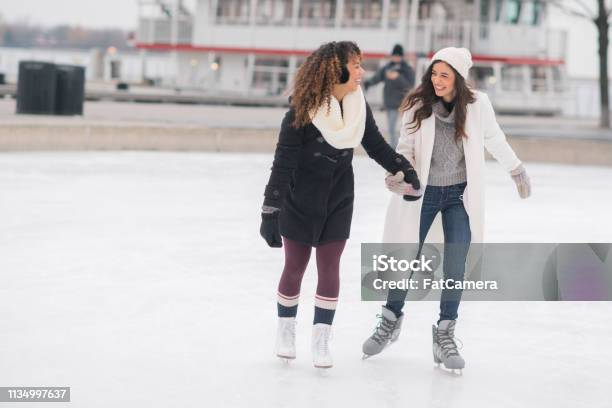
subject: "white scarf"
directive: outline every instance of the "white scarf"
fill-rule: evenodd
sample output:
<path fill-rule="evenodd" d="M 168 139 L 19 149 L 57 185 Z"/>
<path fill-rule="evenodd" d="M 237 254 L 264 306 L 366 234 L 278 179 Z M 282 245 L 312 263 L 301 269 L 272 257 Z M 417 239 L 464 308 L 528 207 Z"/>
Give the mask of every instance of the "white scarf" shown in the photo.
<path fill-rule="evenodd" d="M 309 115 L 315 127 L 319 130 L 326 141 L 332 146 L 337 149 L 355 148 L 360 144 L 364 135 L 366 116 L 366 102 L 360 86 L 357 90 L 347 94 L 343 99 L 343 110 L 341 110 L 339 101 L 332 95 L 331 98 L 329 115 L 327 112 L 327 106 L 325 103 Z"/>

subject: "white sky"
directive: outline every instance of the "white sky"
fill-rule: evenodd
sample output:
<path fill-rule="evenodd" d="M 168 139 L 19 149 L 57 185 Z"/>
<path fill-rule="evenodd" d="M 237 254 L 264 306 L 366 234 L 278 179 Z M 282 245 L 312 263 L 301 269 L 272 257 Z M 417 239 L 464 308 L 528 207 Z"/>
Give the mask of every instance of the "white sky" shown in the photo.
<path fill-rule="evenodd" d="M 46 26 L 66 23 L 94 28 L 118 28 L 135 30 L 137 24 L 138 10 L 138 0 L 4 0 L 0 0 L 0 13 L 2 20 L 11 22 L 26 19 L 33 24 L 41 24 Z M 184 3 L 192 10 L 196 0 L 189 0 Z"/>
<path fill-rule="evenodd" d="M 598 77 L 598 40 L 596 27 L 593 23 L 585 19 L 570 16 L 551 6 L 548 24 L 549 28 L 559 30 L 565 30 L 567 33 L 566 66 L 569 76 L 576 78 L 594 78 Z M 612 63 L 612 46 L 608 50 L 609 56 L 609 63 Z"/>

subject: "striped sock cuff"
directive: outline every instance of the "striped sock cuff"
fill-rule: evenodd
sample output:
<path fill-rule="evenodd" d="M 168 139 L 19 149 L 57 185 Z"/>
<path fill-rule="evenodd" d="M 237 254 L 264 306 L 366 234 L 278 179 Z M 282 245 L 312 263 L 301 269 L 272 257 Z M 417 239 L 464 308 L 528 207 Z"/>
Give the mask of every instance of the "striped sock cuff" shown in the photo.
<path fill-rule="evenodd" d="M 297 313 L 298 305 L 297 305 L 290 307 L 286 307 L 278 303 L 277 304 L 277 313 L 278 317 L 296 317 Z"/>
<path fill-rule="evenodd" d="M 277 294 L 277 300 L 279 304 L 285 307 L 293 307 L 298 305 L 299 301 L 299 294 L 293 296 L 289 296 L 282 294 L 279 291 Z"/>
<path fill-rule="evenodd" d="M 315 297 L 315 306 L 321 308 L 331 310 L 335 310 L 337 305 L 338 299 L 337 297 L 334 298 L 326 297 L 316 294 Z"/>
<path fill-rule="evenodd" d="M 331 325 L 333 322 L 334 317 L 335 313 L 335 310 L 322 308 L 315 306 L 315 308 L 313 324 L 316 324 L 321 323 Z"/>

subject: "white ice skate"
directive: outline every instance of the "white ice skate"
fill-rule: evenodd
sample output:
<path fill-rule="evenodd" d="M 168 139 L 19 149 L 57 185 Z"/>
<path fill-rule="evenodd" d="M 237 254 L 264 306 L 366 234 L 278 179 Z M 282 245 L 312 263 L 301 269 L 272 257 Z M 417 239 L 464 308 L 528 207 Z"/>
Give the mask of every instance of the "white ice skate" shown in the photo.
<path fill-rule="evenodd" d="M 295 327 L 296 323 L 295 317 L 279 317 L 278 324 L 276 344 L 276 355 L 280 358 L 286 361 L 291 360 L 296 358 L 296 348 L 295 343 L 296 331 Z"/>
<path fill-rule="evenodd" d="M 433 346 L 432 344 L 434 362 L 440 366 L 441 362 L 445 367 L 453 372 L 457 369 L 461 375 L 462 374 L 462 370 L 465 366 L 465 361 L 459 353 L 455 342 L 454 331 L 456 320 L 442 320 L 437 326 L 432 324 L 432 328 Z"/>
<path fill-rule="evenodd" d="M 320 323 L 318 323 L 313 326 L 312 341 L 312 350 L 314 366 L 318 368 L 331 368 L 333 364 L 329 348 L 329 342 L 331 334 L 331 325 Z"/>

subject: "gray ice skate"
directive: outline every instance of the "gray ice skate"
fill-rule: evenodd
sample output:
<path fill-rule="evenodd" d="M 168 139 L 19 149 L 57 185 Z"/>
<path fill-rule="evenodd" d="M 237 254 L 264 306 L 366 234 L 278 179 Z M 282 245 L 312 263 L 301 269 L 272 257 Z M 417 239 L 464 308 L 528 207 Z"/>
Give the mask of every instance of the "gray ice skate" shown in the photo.
<path fill-rule="evenodd" d="M 363 352 L 363 360 L 379 353 L 388 345 L 396 341 L 399 336 L 403 319 L 403 313 L 398 319 L 395 315 L 394 312 L 382 305 L 382 313 L 376 316 L 380 318 L 380 320 L 373 334 L 364 343 L 362 348 Z"/>
<path fill-rule="evenodd" d="M 459 353 L 454 338 L 454 331 L 456 320 L 441 320 L 438 326 L 432 324 L 433 350 L 433 354 L 434 362 L 438 364 L 443 363 L 446 368 L 453 371 L 458 370 L 461 372 L 465 365 L 465 361 Z"/>

